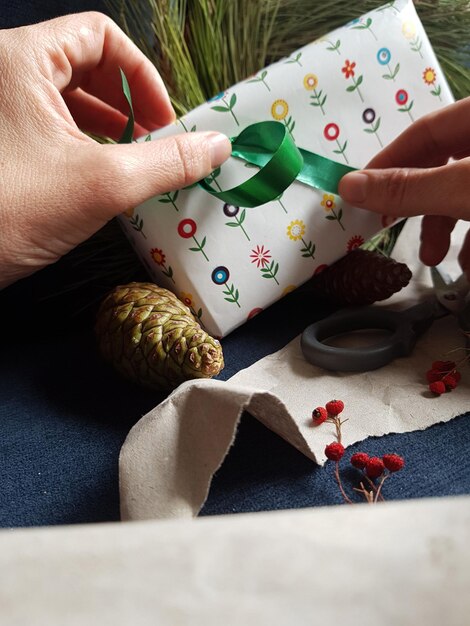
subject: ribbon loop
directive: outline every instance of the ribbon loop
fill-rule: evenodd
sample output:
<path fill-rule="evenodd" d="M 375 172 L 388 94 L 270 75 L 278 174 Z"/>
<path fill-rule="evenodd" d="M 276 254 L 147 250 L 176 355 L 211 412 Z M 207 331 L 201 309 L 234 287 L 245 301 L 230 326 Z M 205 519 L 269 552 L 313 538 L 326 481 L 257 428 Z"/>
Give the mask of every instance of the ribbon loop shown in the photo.
<path fill-rule="evenodd" d="M 303 157 L 285 126 L 275 121 L 264 121 L 247 127 L 238 137 L 232 139 L 233 149 L 231 154 L 261 167 L 257 173 L 245 182 L 227 191 L 215 191 L 205 180 L 199 183 L 201 187 L 219 199 L 230 204 L 250 208 L 262 205 L 277 198 L 295 181 L 303 166 Z"/>
<path fill-rule="evenodd" d="M 252 208 L 276 199 L 296 180 L 314 188 L 337 194 L 339 181 L 346 174 L 355 169 L 297 147 L 289 131 L 282 123 L 275 121 L 264 121 L 247 126 L 238 137 L 232 139 L 232 155 L 261 168 L 257 173 L 245 182 L 227 191 L 216 191 L 204 180 L 199 183 L 202 188 L 224 202 L 237 206 Z"/>

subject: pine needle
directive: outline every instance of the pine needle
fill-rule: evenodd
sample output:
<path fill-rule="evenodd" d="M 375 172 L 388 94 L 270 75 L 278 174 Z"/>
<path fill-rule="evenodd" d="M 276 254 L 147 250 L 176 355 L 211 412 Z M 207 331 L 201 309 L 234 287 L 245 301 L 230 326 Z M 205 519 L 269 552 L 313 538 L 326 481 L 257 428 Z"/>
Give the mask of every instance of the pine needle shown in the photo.
<path fill-rule="evenodd" d="M 106 0 L 116 20 L 159 70 L 172 98 L 177 113 L 181 115 L 194 108 L 219 92 L 257 72 L 262 68 L 351 20 L 380 5 L 376 0 L 363 0 L 357 3 L 351 3 L 344 0 L 331 0 L 327 3 L 316 0 L 136 0 Z M 417 10 L 452 89 L 457 99 L 467 96 L 470 91 L 470 49 L 466 44 L 470 30 L 470 0 L 440 0 L 422 1 L 416 0 Z"/>

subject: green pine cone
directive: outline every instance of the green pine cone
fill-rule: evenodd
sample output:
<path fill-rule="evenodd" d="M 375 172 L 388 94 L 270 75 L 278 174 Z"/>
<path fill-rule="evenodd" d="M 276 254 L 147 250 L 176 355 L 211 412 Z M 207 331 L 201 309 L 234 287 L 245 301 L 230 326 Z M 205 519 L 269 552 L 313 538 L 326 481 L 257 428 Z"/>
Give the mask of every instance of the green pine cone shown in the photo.
<path fill-rule="evenodd" d="M 189 310 L 173 293 L 150 283 L 134 283 L 116 287 L 103 301 L 97 314 L 96 332 L 101 353 L 125 377 L 141 385 L 155 389 L 173 389 L 186 380 L 197 378 L 210 378 L 218 374 L 224 367 L 222 348 L 220 342 L 210 336 L 202 329 Z"/>

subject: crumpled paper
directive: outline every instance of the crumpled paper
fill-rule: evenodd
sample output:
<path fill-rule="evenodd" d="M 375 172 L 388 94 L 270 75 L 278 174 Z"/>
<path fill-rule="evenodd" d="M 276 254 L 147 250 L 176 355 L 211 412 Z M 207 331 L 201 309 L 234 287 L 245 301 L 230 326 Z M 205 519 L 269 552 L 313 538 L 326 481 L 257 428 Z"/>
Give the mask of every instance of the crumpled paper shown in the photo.
<path fill-rule="evenodd" d="M 437 321 L 419 340 L 411 356 L 397 359 L 381 369 L 360 373 L 327 372 L 306 362 L 301 354 L 299 337 L 277 352 L 262 359 L 225 382 L 212 380 L 189 381 L 177 389 L 162 403 L 141 419 L 131 431 L 121 451 L 120 463 L 121 512 L 123 520 L 175 517 L 196 515 L 203 505 L 208 493 L 212 476 L 221 464 L 234 440 L 239 419 L 246 410 L 312 460 L 321 464 L 325 463 L 324 447 L 334 439 L 334 427 L 330 423 L 316 429 L 311 422 L 311 408 L 324 404 L 334 396 L 340 396 L 346 407 L 344 416 L 349 418 L 343 429 L 343 444 L 347 446 L 371 436 L 424 429 L 438 422 L 447 421 L 469 409 L 470 393 L 468 367 L 461 368 L 462 380 L 457 390 L 436 398 L 429 392 L 424 375 L 433 360 L 452 357 L 457 361 L 464 353 L 448 352 L 465 345 L 453 315 Z M 407 262 L 414 275 L 410 285 L 382 306 L 405 308 L 432 294 L 430 272 L 417 259 L 420 219 L 410 219 L 406 225 L 394 253 L 395 259 Z M 455 260 L 467 229 L 465 223 L 457 225 L 447 263 L 454 276 L 458 270 Z"/>

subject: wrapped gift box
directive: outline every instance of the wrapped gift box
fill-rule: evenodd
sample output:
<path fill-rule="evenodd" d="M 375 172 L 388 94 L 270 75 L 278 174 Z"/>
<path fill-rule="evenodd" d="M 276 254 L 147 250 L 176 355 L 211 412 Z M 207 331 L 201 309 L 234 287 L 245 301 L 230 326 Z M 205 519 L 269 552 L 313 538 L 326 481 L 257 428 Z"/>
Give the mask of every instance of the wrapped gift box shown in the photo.
<path fill-rule="evenodd" d="M 364 167 L 381 148 L 389 143 L 416 119 L 453 101 L 452 95 L 411 1 L 397 0 L 375 10 L 299 50 L 213 98 L 170 126 L 153 133 L 152 139 L 184 131 L 215 130 L 234 137 L 252 123 L 274 119 L 283 123 L 299 147 L 356 168 Z M 170 192 L 151 199 L 121 218 L 125 230 L 155 282 L 172 290 L 183 300 L 211 333 L 222 337 L 388 225 L 388 218 L 351 207 L 331 193 L 314 189 L 295 180 L 278 199 L 255 208 L 243 208 L 221 202 L 199 187 Z M 247 163 L 232 158 L 211 176 L 212 188 L 228 189 L 254 175 Z"/>

